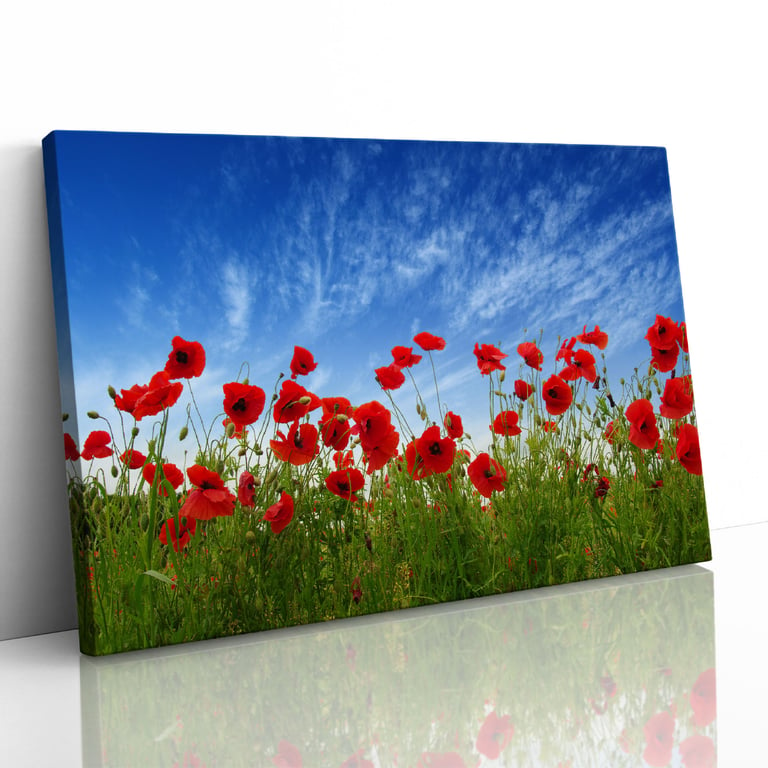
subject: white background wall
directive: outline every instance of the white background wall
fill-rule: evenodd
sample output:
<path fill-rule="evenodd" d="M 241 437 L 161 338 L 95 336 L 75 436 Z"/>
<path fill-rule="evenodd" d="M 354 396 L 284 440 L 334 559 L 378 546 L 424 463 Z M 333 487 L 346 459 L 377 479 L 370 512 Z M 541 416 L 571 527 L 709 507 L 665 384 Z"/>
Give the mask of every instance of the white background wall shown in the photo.
<path fill-rule="evenodd" d="M 764 488 L 768 341 L 764 335 L 767 192 L 765 26 L 757 3 L 476 2 L 338 0 L 334 2 L 104 2 L 32 0 L 0 10 L 0 432 L 0 639 L 75 627 L 74 592 L 63 475 L 61 431 L 40 141 L 51 129 L 115 130 L 658 145 L 667 147 L 711 525 L 717 528 L 768 520 Z"/>

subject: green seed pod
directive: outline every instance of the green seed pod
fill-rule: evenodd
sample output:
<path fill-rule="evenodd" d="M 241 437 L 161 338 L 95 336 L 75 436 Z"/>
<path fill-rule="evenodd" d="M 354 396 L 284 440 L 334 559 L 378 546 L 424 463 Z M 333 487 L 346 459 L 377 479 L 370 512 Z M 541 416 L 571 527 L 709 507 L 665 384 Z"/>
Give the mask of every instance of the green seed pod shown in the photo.
<path fill-rule="evenodd" d="M 225 467 L 225 462 L 221 460 L 217 462 L 216 466 L 216 470 L 217 474 L 221 475 L 224 473 Z"/>
<path fill-rule="evenodd" d="M 181 428 L 179 435 L 179 440 L 182 441 L 187 437 L 188 433 L 188 428 L 185 424 L 185 426 Z"/>
<path fill-rule="evenodd" d="M 502 383 L 503 383 L 505 379 L 505 375 L 506 371 L 504 370 L 502 370 L 499 375 L 499 382 Z"/>
<path fill-rule="evenodd" d="M 256 445 L 254 448 L 254 453 L 258 456 L 259 456 L 263 455 L 263 451 L 260 446 Z"/>
<path fill-rule="evenodd" d="M 257 487 L 261 486 L 262 482 L 261 478 L 257 476 L 256 475 L 253 479 L 253 483 L 255 487 Z"/>
<path fill-rule="evenodd" d="M 132 428 L 131 433 L 132 437 L 134 437 L 134 438 L 138 436 L 140 431 L 138 427 L 137 428 L 136 426 Z"/>
<path fill-rule="evenodd" d="M 87 416 L 91 419 L 96 419 L 100 418 L 99 412 L 91 410 L 93 411 L 87 411 Z"/>
<path fill-rule="evenodd" d="M 113 465 L 112 465 L 111 469 L 111 473 L 112 477 L 117 478 L 119 474 L 119 472 L 117 466 Z"/>
<path fill-rule="evenodd" d="M 248 545 L 252 546 L 256 543 L 257 539 L 256 535 L 253 530 L 248 530 L 245 535 L 245 538 Z"/>
<path fill-rule="evenodd" d="M 502 397 L 504 393 L 500 390 L 494 390 L 494 394 L 499 397 Z"/>
<path fill-rule="evenodd" d="M 232 422 L 230 422 L 227 426 L 225 431 L 226 435 L 229 439 L 233 437 L 236 430 L 236 425 Z"/>
<path fill-rule="evenodd" d="M 149 524 L 149 517 L 147 513 L 141 515 L 139 521 L 139 525 L 142 531 L 147 531 Z"/>
<path fill-rule="evenodd" d="M 273 483 L 277 478 L 278 470 L 275 468 L 268 473 L 265 478 L 265 485 L 269 485 Z"/>
<path fill-rule="evenodd" d="M 109 397 L 114 401 L 117 395 L 117 394 L 113 386 L 109 385 L 107 389 Z"/>
<path fill-rule="evenodd" d="M 622 387 L 626 386 L 625 385 L 625 380 L 624 378 L 620 378 L 619 382 Z"/>
<path fill-rule="evenodd" d="M 92 500 L 91 504 L 91 508 L 94 513 L 97 513 L 101 511 L 103 507 L 102 498 L 98 496 Z"/>
<path fill-rule="evenodd" d="M 242 384 L 248 386 L 249 384 L 249 380 L 247 376 L 245 379 L 244 377 Z"/>
<path fill-rule="evenodd" d="M 62 413 L 62 422 L 64 422 L 68 420 L 69 418 L 69 414 L 67 413 Z"/>
<path fill-rule="evenodd" d="M 242 457 L 246 455 L 247 451 L 247 448 L 243 447 L 241 448 L 240 448 L 238 452 L 238 456 Z"/>

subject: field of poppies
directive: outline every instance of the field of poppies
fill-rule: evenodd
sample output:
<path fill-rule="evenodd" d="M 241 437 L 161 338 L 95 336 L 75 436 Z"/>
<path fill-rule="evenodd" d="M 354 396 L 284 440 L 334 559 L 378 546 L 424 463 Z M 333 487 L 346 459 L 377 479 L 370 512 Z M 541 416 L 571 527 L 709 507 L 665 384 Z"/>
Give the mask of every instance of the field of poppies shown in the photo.
<path fill-rule="evenodd" d="M 476 376 L 488 386 L 488 433 L 474 440 L 440 394 L 438 368 L 447 341 L 426 331 L 415 335 L 412 346 L 394 346 L 390 360 L 372 372 L 381 389 L 381 399 L 355 405 L 342 395 L 321 396 L 297 381 L 310 379 L 318 364 L 309 350 L 295 346 L 289 376 L 280 376 L 271 394 L 244 378 L 222 384 L 222 413 L 206 424 L 194 399 L 193 380 L 205 375 L 205 349 L 200 342 L 173 337 L 167 361 L 148 383 L 110 392 L 115 414 L 88 413 L 97 424 L 80 446 L 64 431 L 82 650 L 97 655 L 307 623 L 706 560 L 710 551 L 685 325 L 659 315 L 648 329 L 649 356 L 629 379 L 610 384 L 603 354 L 609 338 L 598 326 L 565 339 L 547 361 L 538 341 L 526 340 L 511 355 L 488 343 L 475 343 Z M 416 365 L 432 367 L 435 392 L 421 393 L 412 372 Z M 169 434 L 169 412 L 185 407 L 186 423 L 178 434 Z M 182 467 L 168 460 L 178 440 L 191 459 Z M 415 391 L 415 409 L 397 404 L 405 383 Z M 513 359 L 518 377 L 506 376 Z"/>

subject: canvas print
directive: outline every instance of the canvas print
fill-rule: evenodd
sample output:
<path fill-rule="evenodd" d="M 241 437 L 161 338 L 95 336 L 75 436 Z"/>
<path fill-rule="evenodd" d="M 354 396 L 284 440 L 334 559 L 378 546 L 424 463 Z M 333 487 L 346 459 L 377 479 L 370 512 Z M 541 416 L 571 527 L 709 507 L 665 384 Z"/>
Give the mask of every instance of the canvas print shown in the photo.
<path fill-rule="evenodd" d="M 708 560 L 711 553 L 666 154 L 662 148 L 460 142 L 56 131 L 43 141 L 63 410 L 64 447 L 82 651 L 98 655 L 354 616 Z"/>

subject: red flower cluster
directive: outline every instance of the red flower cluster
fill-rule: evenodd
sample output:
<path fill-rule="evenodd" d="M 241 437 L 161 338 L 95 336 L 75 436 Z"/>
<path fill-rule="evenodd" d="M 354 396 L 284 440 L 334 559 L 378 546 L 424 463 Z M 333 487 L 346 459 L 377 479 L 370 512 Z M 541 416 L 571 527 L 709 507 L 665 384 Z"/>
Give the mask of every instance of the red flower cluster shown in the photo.
<path fill-rule="evenodd" d="M 129 390 L 122 389 L 121 394 L 115 396 L 114 401 L 117 408 L 132 415 L 138 421 L 147 416 L 155 415 L 175 404 L 183 390 L 183 385 L 179 382 L 172 382 L 169 374 L 165 371 L 160 371 L 153 376 L 148 385 L 134 385 Z"/>
<path fill-rule="evenodd" d="M 383 467 L 397 452 L 399 436 L 391 422 L 391 414 L 379 401 L 371 401 L 356 408 L 353 413 L 353 419 L 355 423 L 351 430 L 351 434 L 358 436 L 367 462 L 367 471 L 370 475 L 374 471 Z"/>
<path fill-rule="evenodd" d="M 657 314 L 655 323 L 648 330 L 644 338 L 649 342 L 652 354 L 651 365 L 661 372 L 668 372 L 674 369 L 677 362 L 680 349 L 687 352 L 687 336 L 684 332 L 684 328 L 669 319 Z"/>

